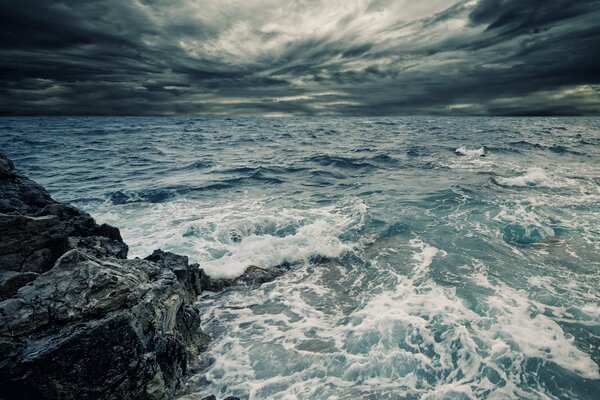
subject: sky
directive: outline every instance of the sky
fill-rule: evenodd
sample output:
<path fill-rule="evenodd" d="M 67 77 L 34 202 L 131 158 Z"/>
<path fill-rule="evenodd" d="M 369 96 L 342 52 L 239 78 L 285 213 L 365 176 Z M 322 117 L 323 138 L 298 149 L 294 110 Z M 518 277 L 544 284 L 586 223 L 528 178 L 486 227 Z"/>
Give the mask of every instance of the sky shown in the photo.
<path fill-rule="evenodd" d="M 164 0 L 0 0 L 0 115 L 166 115 L 181 114 L 294 116 L 298 115 L 600 115 L 600 0 Z"/>

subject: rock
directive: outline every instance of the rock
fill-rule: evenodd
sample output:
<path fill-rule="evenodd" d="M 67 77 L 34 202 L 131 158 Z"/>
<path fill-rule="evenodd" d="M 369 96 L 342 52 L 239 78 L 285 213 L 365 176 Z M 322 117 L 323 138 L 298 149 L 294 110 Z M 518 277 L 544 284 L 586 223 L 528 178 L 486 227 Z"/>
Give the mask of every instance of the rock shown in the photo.
<path fill-rule="evenodd" d="M 91 217 L 72 206 L 55 202 L 41 186 L 19 174 L 7 158 L 0 154 L 0 301 L 0 399 L 172 399 L 181 387 L 185 376 L 196 363 L 209 338 L 200 328 L 200 314 L 194 306 L 203 286 L 209 279 L 196 264 L 190 265 L 186 257 L 156 250 L 147 260 L 126 260 L 127 246 L 122 240 L 118 229 L 107 225 L 98 225 Z"/>
<path fill-rule="evenodd" d="M 205 274 L 204 270 L 200 268 L 199 264 L 194 264 L 188 265 L 188 258 L 189 257 L 163 251 L 159 249 L 154 251 L 151 255 L 145 258 L 147 260 L 152 261 L 163 267 L 171 269 L 179 279 L 187 283 L 189 286 L 187 287 L 188 291 L 195 291 L 198 295 L 204 290 L 210 290 L 211 284 L 211 278 Z"/>
<path fill-rule="evenodd" d="M 249 266 L 241 276 L 236 279 L 236 283 L 240 284 L 253 285 L 261 285 L 264 283 L 272 281 L 283 274 L 285 269 L 289 266 L 286 264 L 268 269 L 258 267 L 253 265 Z"/>
<path fill-rule="evenodd" d="M 39 274 L 32 272 L 26 272 L 4 271 L 0 271 L 0 302 L 13 296 L 17 293 L 18 289 L 37 278 Z"/>
<path fill-rule="evenodd" d="M 178 390 L 186 373 L 208 341 L 208 337 L 200 330 L 200 314 L 192 305 L 198 293 L 188 291 L 185 287 L 193 287 L 192 283 L 180 280 L 172 269 L 146 260 L 121 260 L 114 258 L 96 258 L 87 253 L 74 249 L 61 256 L 53 268 L 19 290 L 18 295 L 0 303 L 0 335 L 4 342 L 12 345 L 0 350 L 0 392 L 7 398 L 89 399 L 96 398 L 141 398 L 162 399 L 171 398 Z"/>
<path fill-rule="evenodd" d="M 70 205 L 55 202 L 43 187 L 16 172 L 11 161 L 0 153 L 0 270 L 10 271 L 42 273 L 50 269 L 61 255 L 71 248 L 84 247 L 98 255 L 113 256 L 119 258 L 126 258 L 128 248 L 122 239 L 118 229 L 105 224 L 99 226 L 89 214 L 85 213 Z"/>
<path fill-rule="evenodd" d="M 14 166 L 13 162 L 4 155 L 0 153 L 0 178 L 4 177 L 9 178 L 7 177 L 12 177 L 14 173 Z"/>
<path fill-rule="evenodd" d="M 188 257 L 157 250 L 145 259 L 126 259 L 128 249 L 118 229 L 105 224 L 99 226 L 91 216 L 70 205 L 55 202 L 43 187 L 18 173 L 9 159 L 0 153 L 0 399 L 144 399 L 167 400 L 173 398 L 182 388 L 186 375 L 196 367 L 200 355 L 210 339 L 200 328 L 200 315 L 195 306 L 199 295 L 205 290 L 217 291 L 232 285 L 259 285 L 280 276 L 285 268 L 264 269 L 251 265 L 238 279 L 212 279 L 196 264 L 189 264 Z"/>
<path fill-rule="evenodd" d="M 240 276 L 234 279 L 220 278 L 212 278 L 204 274 L 203 280 L 204 278 L 203 290 L 207 290 L 217 292 L 229 287 L 241 285 L 254 286 L 259 286 L 265 283 L 272 281 L 283 274 L 290 266 L 287 263 L 270 268 L 263 268 L 252 265 L 246 268 L 245 272 Z"/>

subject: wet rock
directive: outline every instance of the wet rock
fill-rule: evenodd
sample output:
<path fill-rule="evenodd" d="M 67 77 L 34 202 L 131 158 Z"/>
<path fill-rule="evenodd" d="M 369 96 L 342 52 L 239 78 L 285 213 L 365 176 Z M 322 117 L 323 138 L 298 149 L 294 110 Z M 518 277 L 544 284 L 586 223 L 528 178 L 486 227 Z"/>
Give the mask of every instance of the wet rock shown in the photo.
<path fill-rule="evenodd" d="M 4 155 L 0 153 L 0 177 L 9 177 L 13 176 L 14 172 L 14 166 L 13 162 Z"/>
<path fill-rule="evenodd" d="M 186 376 L 195 369 L 200 355 L 210 339 L 200 328 L 200 314 L 196 307 L 198 296 L 205 290 L 218 291 L 233 285 L 260 285 L 282 274 L 286 266 L 267 269 L 251 266 L 238 279 L 212 279 L 196 264 L 189 264 L 188 257 L 157 250 L 145 259 L 127 259 L 127 248 L 118 229 L 105 224 L 99 226 L 91 216 L 72 206 L 54 201 L 43 187 L 18 173 L 9 159 L 0 154 L 0 398 L 4 400 L 21 399 L 171 399 L 181 390 Z"/>
<path fill-rule="evenodd" d="M 0 270 L 43 273 L 51 268 L 56 260 L 68 249 L 77 246 L 78 241 L 72 238 L 90 238 L 94 237 L 99 239 L 87 239 L 89 243 L 100 241 L 104 242 L 105 246 L 95 246 L 98 250 L 102 247 L 103 253 L 125 259 L 127 252 L 127 246 L 122 240 L 119 229 L 106 225 L 98 225 L 89 214 L 83 212 L 72 206 L 55 202 L 43 187 L 16 172 L 12 163 L 3 154 L 0 158 L 3 170 L 0 174 Z"/>
<path fill-rule="evenodd" d="M 263 284 L 274 280 L 278 277 L 284 274 L 287 269 L 291 266 L 288 263 L 269 268 L 263 268 L 253 265 L 249 266 L 242 275 L 234 279 L 222 278 L 212 278 L 204 274 L 204 282 L 203 289 L 208 291 L 219 292 L 229 287 L 242 285 L 251 286 L 259 286 Z"/>
<path fill-rule="evenodd" d="M 26 272 L 4 271 L 0 271 L 0 301 L 7 299 L 15 295 L 19 289 L 37 278 L 39 274 L 32 272 Z"/>
<path fill-rule="evenodd" d="M 0 399 L 172 399 L 181 387 L 185 376 L 197 364 L 198 356 L 210 340 L 200 327 L 200 315 L 194 304 L 208 278 L 196 264 L 190 265 L 186 257 L 160 251 L 155 252 L 145 260 L 126 260 L 127 246 L 122 240 L 118 229 L 107 225 L 98 225 L 91 216 L 69 205 L 56 203 L 41 186 L 19 174 L 7 157 L 0 156 L 0 301 Z"/>
<path fill-rule="evenodd" d="M 59 259 L 54 267 L 19 290 L 18 295 L 0 303 L 0 335 L 7 346 L 0 346 L 0 391 L 7 398 L 59 398 L 63 399 L 108 398 L 142 398 L 163 399 L 172 397 L 177 391 L 189 369 L 196 361 L 197 356 L 210 340 L 201 330 L 199 313 L 192 305 L 198 293 L 186 290 L 192 283 L 179 279 L 171 269 L 146 260 L 121 260 L 114 258 L 97 258 L 78 250 L 70 250 Z"/>
<path fill-rule="evenodd" d="M 235 282 L 248 285 L 260 285 L 264 283 L 272 281 L 283 274 L 286 267 L 286 265 L 276 266 L 278 267 L 270 268 L 266 269 L 251 265 L 245 271 Z"/>
<path fill-rule="evenodd" d="M 217 397 L 214 395 L 211 395 L 203 397 L 199 400 L 217 400 Z M 229 396 L 225 398 L 222 399 L 225 400 L 240 400 L 240 398 L 238 397 L 233 396 Z"/>
<path fill-rule="evenodd" d="M 189 265 L 187 256 L 178 255 L 170 252 L 165 252 L 159 249 L 154 251 L 151 255 L 145 258 L 147 260 L 152 261 L 163 267 L 168 268 L 174 272 L 179 279 L 189 285 L 187 288 L 189 292 L 194 292 L 199 295 L 204 290 L 210 290 L 210 277 L 205 274 L 204 270 L 200 268 L 199 264 L 193 264 Z"/>

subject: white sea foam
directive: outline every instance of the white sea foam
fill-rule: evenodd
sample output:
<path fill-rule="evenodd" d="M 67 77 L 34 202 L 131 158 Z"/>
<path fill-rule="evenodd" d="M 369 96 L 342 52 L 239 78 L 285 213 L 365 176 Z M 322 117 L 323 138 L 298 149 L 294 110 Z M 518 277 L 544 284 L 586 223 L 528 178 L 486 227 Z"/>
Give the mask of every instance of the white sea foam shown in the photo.
<path fill-rule="evenodd" d="M 226 325 L 227 334 L 216 340 L 208 353 L 216 360 L 204 377 L 210 381 L 209 392 L 225 385 L 236 393 L 247 393 L 251 399 L 268 398 L 354 398 L 372 395 L 394 398 L 400 392 L 403 396 L 428 399 L 457 398 L 485 398 L 512 399 L 548 397 L 542 378 L 529 375 L 530 382 L 524 388 L 522 382 L 531 360 L 559 366 L 587 379 L 600 379 L 597 365 L 554 320 L 544 315 L 542 306 L 528 298 L 527 294 L 489 277 L 486 266 L 479 262 L 472 282 L 489 292 L 475 310 L 457 294 L 456 288 L 440 285 L 433 278 L 433 271 L 448 254 L 417 237 L 403 243 L 397 242 L 411 267 L 409 275 L 397 273 L 393 267 L 373 261 L 373 267 L 387 275 L 385 288 L 352 294 L 338 289 L 335 285 L 341 285 L 352 291 L 354 285 L 353 272 L 332 265 L 321 268 L 297 270 L 272 285 L 254 292 L 249 305 L 244 294 L 233 292 L 210 308 L 205 321 Z"/>
<path fill-rule="evenodd" d="M 486 155 L 486 152 L 485 147 L 482 147 L 474 149 L 469 149 L 464 146 L 461 146 L 455 149 L 455 153 L 460 155 L 472 157 L 482 157 Z"/>
<path fill-rule="evenodd" d="M 304 261 L 317 256 L 332 258 L 337 257 L 354 248 L 355 244 L 339 238 L 341 234 L 361 226 L 367 207 L 362 201 L 352 200 L 336 205 L 307 209 L 299 209 L 281 207 L 260 199 L 248 199 L 244 198 L 217 205 L 208 205 L 198 201 L 182 200 L 157 204 L 126 204 L 116 212 L 113 204 L 98 219 L 121 227 L 123 237 L 130 247 L 130 256 L 144 257 L 157 248 L 188 255 L 193 263 L 198 261 L 208 274 L 214 277 L 232 278 L 241 275 L 250 264 L 265 268 L 273 267 L 286 262 L 290 263 Z"/>
<path fill-rule="evenodd" d="M 233 277 L 240 275 L 248 265 L 255 265 L 265 268 L 272 267 L 287 262 L 306 261 L 312 257 L 319 256 L 334 258 L 353 248 L 352 244 L 342 242 L 339 238 L 343 224 L 336 224 L 340 221 L 317 220 L 306 225 L 299 227 L 295 234 L 283 237 L 279 237 L 268 234 L 252 234 L 243 238 L 239 244 L 221 244 L 212 248 L 222 248 L 227 252 L 223 257 L 203 261 L 202 266 L 210 276 Z"/>
<path fill-rule="evenodd" d="M 556 182 L 553 180 L 551 180 L 544 169 L 537 167 L 528 168 L 526 172 L 514 177 L 500 177 L 495 180 L 500 184 L 506 186 L 515 186 L 519 187 L 530 186 L 554 186 Z"/>
<path fill-rule="evenodd" d="M 581 183 L 574 179 L 567 178 L 563 176 L 548 173 L 545 169 L 538 167 L 531 167 L 517 175 L 510 177 L 500 177 L 496 178 L 496 182 L 502 186 L 517 187 L 525 187 L 532 186 L 554 188 L 577 187 L 581 186 Z"/>
<path fill-rule="evenodd" d="M 473 148 L 469 148 L 464 146 L 460 146 L 454 150 L 454 153 L 461 157 L 442 157 L 440 158 L 436 156 L 434 163 L 438 165 L 452 169 L 465 170 L 472 170 L 493 171 L 495 164 L 494 157 L 488 157 L 489 154 L 485 147 Z"/>

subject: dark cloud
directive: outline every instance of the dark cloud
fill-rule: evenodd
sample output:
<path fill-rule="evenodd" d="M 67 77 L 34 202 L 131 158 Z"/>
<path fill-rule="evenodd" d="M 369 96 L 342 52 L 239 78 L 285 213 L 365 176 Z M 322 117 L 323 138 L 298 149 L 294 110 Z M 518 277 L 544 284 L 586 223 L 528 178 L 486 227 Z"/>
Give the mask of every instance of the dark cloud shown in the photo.
<path fill-rule="evenodd" d="M 0 115 L 56 114 L 119 115 L 198 113 L 215 114 L 302 114 L 381 115 L 416 114 L 539 115 L 600 115 L 600 1 L 534 0 L 425 1 L 357 0 L 250 0 L 243 2 L 232 0 L 179 1 L 175 0 L 82 0 L 76 1 L 0 0 Z"/>

